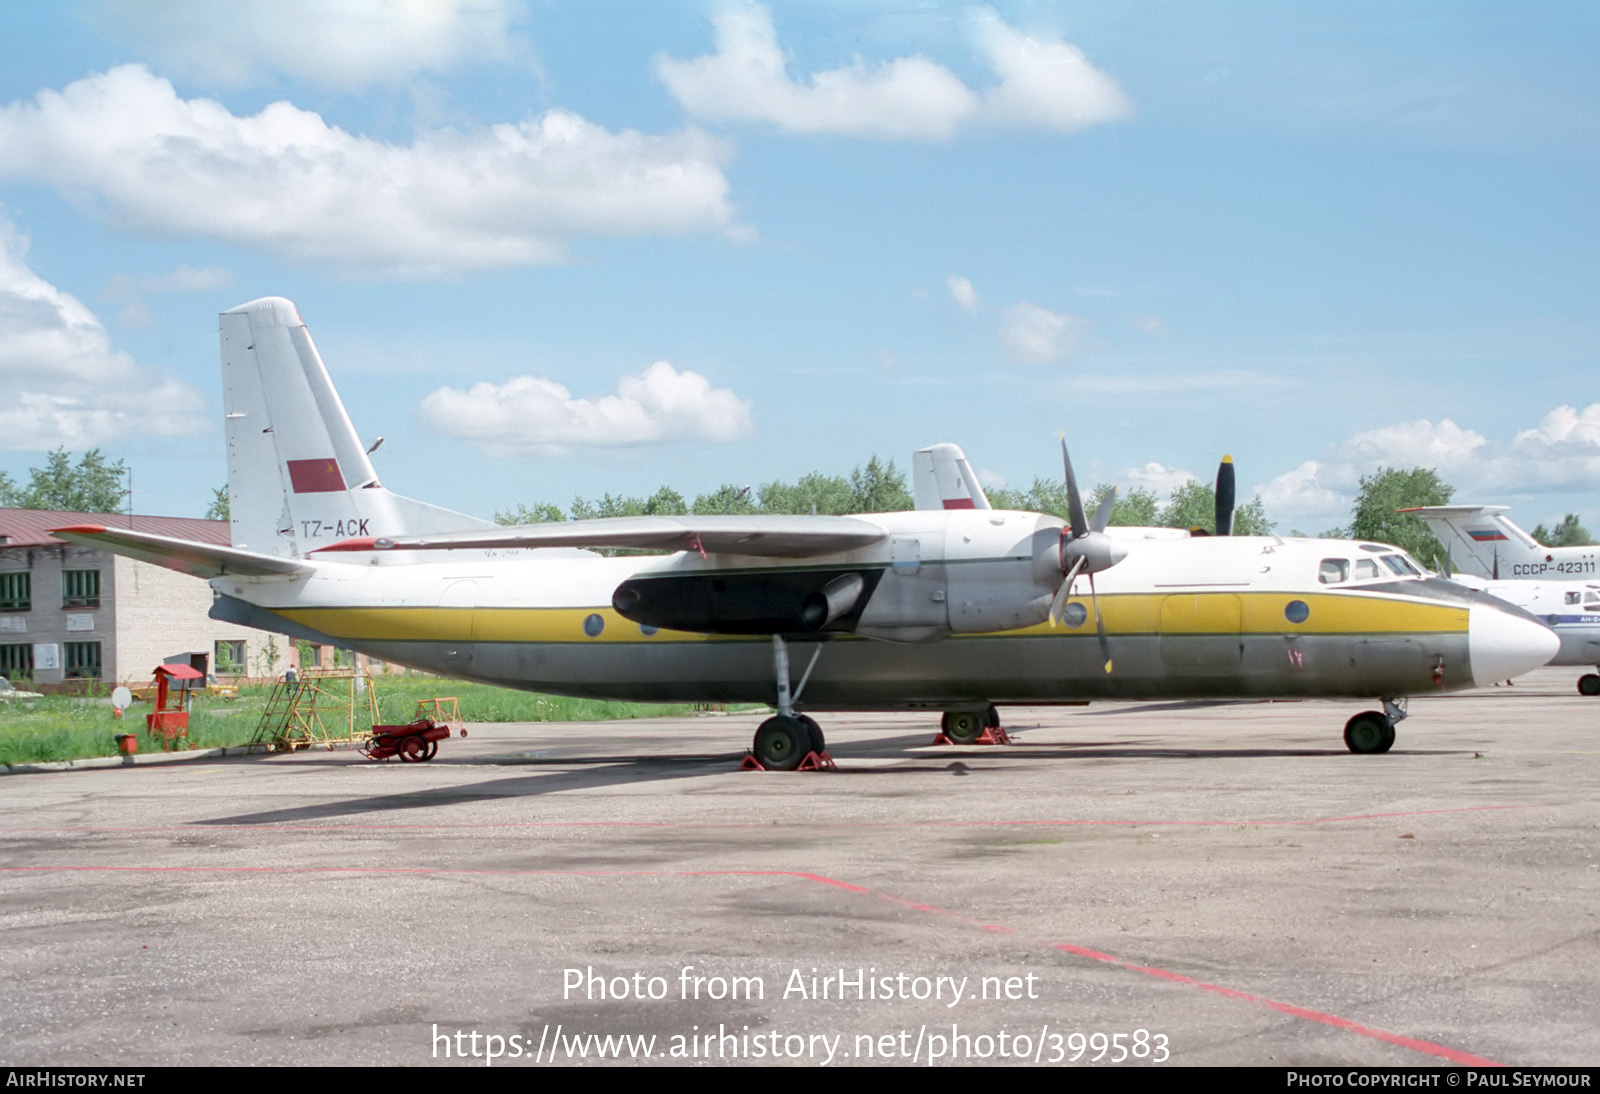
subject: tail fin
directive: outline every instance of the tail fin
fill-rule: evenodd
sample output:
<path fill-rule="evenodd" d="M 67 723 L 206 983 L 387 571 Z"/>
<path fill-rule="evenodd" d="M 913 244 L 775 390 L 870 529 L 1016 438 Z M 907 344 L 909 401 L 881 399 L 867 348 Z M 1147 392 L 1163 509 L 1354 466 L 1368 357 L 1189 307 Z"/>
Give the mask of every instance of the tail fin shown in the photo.
<path fill-rule="evenodd" d="M 1484 578 L 1499 579 L 1501 569 L 1534 561 L 1543 561 L 1547 552 L 1529 535 L 1504 515 L 1508 506 L 1461 505 L 1416 507 L 1399 511 L 1416 513 L 1446 548 L 1455 567 L 1465 573 Z"/>
<path fill-rule="evenodd" d="M 955 444 L 943 443 L 918 450 L 913 454 L 913 483 L 916 509 L 990 509 L 991 505 L 961 448 Z"/>
<path fill-rule="evenodd" d="M 271 555 L 299 558 L 313 550 L 352 537 L 433 534 L 493 526 L 489 522 L 402 497 L 383 489 L 294 304 L 282 298 L 263 298 L 229 310 L 221 314 L 221 348 L 228 457 L 228 482 L 233 546 Z"/>

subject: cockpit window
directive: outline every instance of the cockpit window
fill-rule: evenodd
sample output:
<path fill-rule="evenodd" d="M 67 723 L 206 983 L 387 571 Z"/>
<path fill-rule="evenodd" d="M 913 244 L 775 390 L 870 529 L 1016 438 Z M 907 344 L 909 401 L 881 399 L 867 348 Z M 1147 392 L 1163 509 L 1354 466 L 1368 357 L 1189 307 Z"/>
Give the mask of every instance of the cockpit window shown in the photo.
<path fill-rule="evenodd" d="M 1355 580 L 1375 579 L 1381 576 L 1377 563 L 1373 559 L 1356 559 L 1355 566 Z"/>
<path fill-rule="evenodd" d="M 1579 592 L 1566 592 L 1564 598 L 1564 603 L 1568 605 L 1580 604 L 1582 600 L 1582 594 Z"/>
<path fill-rule="evenodd" d="M 1387 554 L 1380 557 L 1385 566 L 1398 576 L 1421 576 L 1421 571 L 1402 554 Z"/>
<path fill-rule="evenodd" d="M 1321 560 L 1319 571 L 1319 581 L 1324 584 L 1333 584 L 1345 581 L 1348 577 L 1349 571 L 1349 560 L 1330 558 Z"/>

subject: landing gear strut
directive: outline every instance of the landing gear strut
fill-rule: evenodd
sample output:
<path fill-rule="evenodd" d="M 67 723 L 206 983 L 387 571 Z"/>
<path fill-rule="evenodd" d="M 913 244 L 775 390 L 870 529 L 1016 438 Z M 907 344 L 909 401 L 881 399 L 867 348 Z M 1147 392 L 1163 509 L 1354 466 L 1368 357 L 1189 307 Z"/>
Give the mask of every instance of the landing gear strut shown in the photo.
<path fill-rule="evenodd" d="M 809 716 L 795 714 L 793 704 L 803 690 L 822 650 L 819 642 L 801 679 L 791 695 L 789 679 L 789 661 L 786 641 L 779 635 L 772 635 L 774 664 L 777 685 L 777 714 L 763 721 L 754 735 L 752 754 L 745 762 L 746 769 L 785 771 L 830 769 L 835 766 L 827 753 L 824 735 L 818 723 Z"/>
<path fill-rule="evenodd" d="M 1403 700 L 1384 699 L 1384 711 L 1370 711 L 1357 714 L 1347 722 L 1344 731 L 1344 739 L 1348 749 L 1354 754 L 1377 754 L 1389 751 L 1396 739 L 1395 725 L 1407 716 Z"/>

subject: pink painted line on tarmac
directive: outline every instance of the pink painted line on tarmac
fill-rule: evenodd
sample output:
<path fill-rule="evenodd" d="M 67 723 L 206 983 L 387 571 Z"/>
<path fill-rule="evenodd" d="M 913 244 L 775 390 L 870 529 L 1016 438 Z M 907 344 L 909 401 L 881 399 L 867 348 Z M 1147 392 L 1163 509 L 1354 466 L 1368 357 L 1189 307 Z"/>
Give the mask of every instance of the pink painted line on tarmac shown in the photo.
<path fill-rule="evenodd" d="M 513 875 L 545 877 L 741 877 L 792 878 L 876 898 L 901 907 L 950 918 L 986 930 L 1014 933 L 1010 928 L 982 922 L 937 906 L 915 902 L 861 885 L 807 871 L 742 869 L 679 871 L 569 871 L 416 867 L 160 866 L 124 865 L 88 866 L 0 866 L 0 872 L 96 872 L 155 873 L 435 875 L 454 876 Z M 1127 961 L 1111 954 L 1068 943 L 1052 943 L 1053 948 L 1080 957 L 1251 1004 L 1442 1059 L 1461 1066 L 1501 1066 L 1497 1062 L 1439 1044 L 1378 1029 L 1315 1010 L 1273 1000 L 1207 982 L 1161 968 Z"/>
<path fill-rule="evenodd" d="M 149 826 L 51 826 L 0 828 L 0 833 L 93 832 L 111 833 L 225 831 L 335 832 L 350 831 L 439 831 L 522 830 L 584 828 L 648 828 L 710 830 L 769 827 L 764 823 L 752 822 L 549 821 L 478 824 L 376 824 L 314 825 L 263 824 L 192 824 Z M 1548 803 L 1474 806 L 1294 819 L 1143 820 L 1137 819 L 1020 819 L 977 821 L 915 821 L 878 823 L 838 823 L 818 822 L 812 827 L 835 827 L 856 830 L 879 830 L 916 828 L 1027 827 L 1276 827 L 1314 825 L 1462 813 L 1549 808 Z"/>
<path fill-rule="evenodd" d="M 1384 1031 L 1319 1011 L 1273 1000 L 1203 981 L 1168 970 L 1127 961 L 1112 955 L 1067 943 L 1056 943 L 1055 948 L 1072 954 L 1157 978 L 1271 1009 L 1290 1016 L 1316 1022 L 1418 1052 L 1438 1057 L 1460 1066 L 1491 1067 L 1503 1066 L 1495 1061 L 1431 1042 Z"/>

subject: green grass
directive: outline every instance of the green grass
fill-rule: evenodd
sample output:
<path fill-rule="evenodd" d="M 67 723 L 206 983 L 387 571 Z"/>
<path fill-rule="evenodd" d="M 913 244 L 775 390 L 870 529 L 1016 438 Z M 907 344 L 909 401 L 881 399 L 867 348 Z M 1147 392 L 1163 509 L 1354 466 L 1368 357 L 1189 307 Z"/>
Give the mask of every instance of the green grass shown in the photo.
<path fill-rule="evenodd" d="M 160 741 L 146 734 L 145 717 L 152 709 L 149 703 L 135 703 L 119 722 L 106 700 L 48 696 L 41 699 L 0 703 L 0 763 L 20 764 L 116 755 L 115 734 L 136 733 L 139 753 L 161 752 Z M 599 721 L 685 715 L 699 709 L 690 705 L 607 702 L 545 695 L 425 676 L 378 677 L 374 683 L 379 702 L 379 720 L 388 724 L 413 721 L 418 699 L 449 696 L 457 698 L 465 722 Z M 253 736 L 270 691 L 268 687 L 244 687 L 236 697 L 197 697 L 189 719 L 189 746 L 202 749 L 247 744 Z M 357 728 L 367 725 L 365 703 L 358 705 Z"/>

